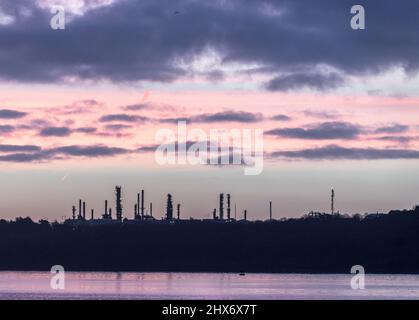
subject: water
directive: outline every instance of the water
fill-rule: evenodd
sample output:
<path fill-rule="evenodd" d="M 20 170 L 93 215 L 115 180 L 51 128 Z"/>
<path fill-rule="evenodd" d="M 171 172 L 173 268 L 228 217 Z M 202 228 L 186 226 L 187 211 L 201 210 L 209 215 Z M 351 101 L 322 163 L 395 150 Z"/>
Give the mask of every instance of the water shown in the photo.
<path fill-rule="evenodd" d="M 350 286 L 351 275 L 265 274 L 248 274 L 241 276 L 237 274 L 215 273 L 115 273 L 93 272 L 65 272 L 65 290 L 52 290 L 50 286 L 51 273 L 46 272 L 0 272 L 0 299 L 173 299 L 236 299 L 251 300 L 266 299 L 271 300 L 296 299 L 419 299 L 419 275 L 366 275 L 366 290 L 352 290 Z"/>

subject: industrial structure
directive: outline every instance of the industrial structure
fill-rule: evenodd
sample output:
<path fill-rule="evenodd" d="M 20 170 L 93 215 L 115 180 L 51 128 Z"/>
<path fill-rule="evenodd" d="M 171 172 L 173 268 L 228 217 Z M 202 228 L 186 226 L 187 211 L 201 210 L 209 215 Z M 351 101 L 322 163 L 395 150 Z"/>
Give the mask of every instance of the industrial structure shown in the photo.
<path fill-rule="evenodd" d="M 105 200 L 104 207 L 104 211 L 101 217 L 95 219 L 94 209 L 90 207 L 90 219 L 86 218 L 87 203 L 81 199 L 78 200 L 78 210 L 74 204 L 71 208 L 71 219 L 74 223 L 79 224 L 86 222 L 96 224 L 115 223 L 149 222 L 158 221 L 153 215 L 153 203 L 150 201 L 147 213 L 145 198 L 145 190 L 141 189 L 136 195 L 136 200 L 134 206 L 133 219 L 123 215 L 123 204 L 122 187 L 117 185 L 115 188 L 115 210 L 116 214 L 115 219 L 112 215 L 112 209 L 109 205 L 108 200 Z M 243 209 L 243 218 L 237 218 L 237 204 L 234 202 L 234 217 L 232 217 L 232 198 L 230 193 L 219 193 L 218 211 L 215 207 L 213 210 L 211 219 L 205 219 L 202 221 L 212 221 L 217 223 L 248 222 L 248 209 Z M 167 194 L 166 207 L 164 217 L 160 222 L 165 222 L 177 223 L 195 220 L 193 218 L 187 219 L 181 219 L 181 203 L 176 203 L 176 217 L 175 217 L 172 194 Z M 331 190 L 330 199 L 331 214 L 315 212 L 311 211 L 307 216 L 313 218 L 333 217 L 339 216 L 339 211 L 335 211 L 335 191 L 333 187 Z M 273 217 L 273 202 L 269 200 L 269 218 L 267 221 L 276 221 Z M 224 216 L 225 208 L 226 203 L 226 216 Z"/>

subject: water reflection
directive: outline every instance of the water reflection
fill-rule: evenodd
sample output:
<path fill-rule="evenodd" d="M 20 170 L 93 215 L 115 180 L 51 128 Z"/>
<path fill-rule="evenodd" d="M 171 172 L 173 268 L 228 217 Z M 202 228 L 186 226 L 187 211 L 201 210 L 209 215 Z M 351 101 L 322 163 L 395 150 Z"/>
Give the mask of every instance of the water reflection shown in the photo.
<path fill-rule="evenodd" d="M 85 272 L 66 272 L 66 290 L 51 290 L 50 285 L 51 274 L 47 272 L 0 272 L 0 299 L 52 299 L 56 298 L 69 299 L 242 299 L 246 300 L 269 299 L 419 299 L 419 275 L 366 275 L 366 290 L 352 290 L 350 286 L 351 275 L 313 275 L 291 274 L 247 274 L 243 277 L 237 274 L 217 273 L 139 273 Z"/>

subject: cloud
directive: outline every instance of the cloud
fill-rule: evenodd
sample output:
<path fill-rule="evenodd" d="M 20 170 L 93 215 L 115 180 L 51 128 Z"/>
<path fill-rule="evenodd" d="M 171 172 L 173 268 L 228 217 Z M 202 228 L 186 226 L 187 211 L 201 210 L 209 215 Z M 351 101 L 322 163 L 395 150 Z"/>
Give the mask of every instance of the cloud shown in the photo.
<path fill-rule="evenodd" d="M 8 125 L 0 125 L 0 134 L 5 134 L 13 132 L 16 129 L 12 126 Z"/>
<path fill-rule="evenodd" d="M 131 152 L 130 150 L 124 148 L 114 147 L 110 147 L 102 145 L 86 146 L 70 145 L 72 146 L 67 146 L 54 148 L 46 151 L 46 153 L 51 154 L 61 154 L 70 156 L 85 157 L 99 157 L 112 156 L 124 154 Z"/>
<path fill-rule="evenodd" d="M 407 144 L 413 140 L 414 140 L 418 139 L 416 137 L 402 136 L 383 136 L 375 138 L 377 140 L 384 141 L 397 142 L 401 144 Z"/>
<path fill-rule="evenodd" d="M 339 116 L 336 112 L 326 111 L 325 111 L 306 110 L 303 113 L 305 116 L 314 118 L 323 119 L 335 119 L 339 117 Z"/>
<path fill-rule="evenodd" d="M 64 137 L 69 136 L 72 132 L 72 130 L 70 128 L 66 127 L 48 127 L 41 129 L 41 131 L 39 133 L 40 136 L 48 137 L 53 136 L 60 137 Z"/>
<path fill-rule="evenodd" d="M 176 123 L 180 121 L 184 121 L 194 123 L 213 123 L 228 122 L 251 123 L 260 122 L 264 118 L 262 114 L 258 113 L 257 114 L 248 112 L 240 111 L 225 111 L 217 113 L 209 114 L 202 114 L 189 117 L 170 118 L 162 119 L 161 118 L 160 122 L 165 123 Z"/>
<path fill-rule="evenodd" d="M 288 158 L 295 159 L 318 160 L 364 160 L 397 159 L 419 159 L 419 151 L 415 150 L 401 149 L 387 149 L 365 148 L 347 148 L 334 145 L 329 145 L 329 146 L 317 148 L 297 150 L 298 151 L 278 151 L 270 154 L 270 158 Z"/>
<path fill-rule="evenodd" d="M 266 84 L 266 88 L 271 91 L 288 91 L 303 88 L 305 88 L 323 91 L 333 89 L 344 84 L 344 79 L 341 75 L 334 73 L 330 74 L 310 73 L 297 73 L 283 76 L 279 76 L 271 80 Z"/>
<path fill-rule="evenodd" d="M 356 139 L 361 132 L 362 132 L 362 128 L 360 126 L 349 123 L 343 122 L 326 122 L 320 124 L 303 128 L 282 128 L 270 130 L 266 134 L 278 137 L 287 138 L 300 139 L 315 140 L 319 140 L 340 139 L 347 140 Z"/>
<path fill-rule="evenodd" d="M 109 131 L 120 131 L 130 129 L 133 127 L 129 125 L 119 124 L 110 124 L 105 126 L 105 129 Z"/>
<path fill-rule="evenodd" d="M 110 115 L 105 115 L 100 118 L 99 121 L 102 122 L 143 122 L 148 120 L 148 118 L 146 117 L 136 115 L 120 114 L 108 114 Z"/>
<path fill-rule="evenodd" d="M 381 134 L 394 134 L 407 132 L 409 130 L 409 126 L 400 124 L 395 124 L 387 126 L 378 128 L 374 130 L 374 133 Z"/>
<path fill-rule="evenodd" d="M 25 163 L 44 160 L 45 160 L 50 157 L 45 154 L 40 152 L 38 153 L 16 153 L 4 155 L 0 155 L 0 162 L 6 162 Z"/>
<path fill-rule="evenodd" d="M 65 146 L 47 149 L 41 149 L 40 147 L 32 146 L 16 146 L 0 145 L 0 151 L 9 152 L 16 152 L 10 154 L 0 155 L 0 162 L 12 162 L 21 163 L 40 162 L 54 160 L 63 160 L 63 156 L 68 157 L 81 157 L 88 158 L 109 157 L 121 155 L 130 153 L 135 151 L 117 147 L 110 147 L 102 145 L 97 145 L 83 146 L 75 145 Z"/>
<path fill-rule="evenodd" d="M 42 149 L 38 146 L 32 145 L 7 145 L 1 144 L 0 147 L 0 152 L 30 152 L 39 151 Z"/>
<path fill-rule="evenodd" d="M 276 115 L 272 117 L 271 116 L 271 120 L 280 121 L 290 121 L 291 119 L 292 118 L 288 116 L 283 114 L 279 114 L 277 115 Z"/>
<path fill-rule="evenodd" d="M 232 63 L 245 65 L 254 64 L 272 74 L 287 73 L 271 80 L 267 87 L 273 90 L 288 90 L 304 86 L 322 90 L 341 84 L 339 76 L 311 74 L 307 72 L 320 65 L 331 66 L 342 74 L 356 75 L 379 72 L 397 65 L 410 72 L 418 69 L 419 63 L 416 25 L 419 3 L 415 0 L 405 0 L 402 4 L 395 6 L 394 1 L 388 0 L 362 2 L 368 14 L 368 31 L 352 31 L 349 26 L 351 16 L 349 10 L 355 3 L 351 0 L 324 0 L 320 2 L 309 0 L 266 0 L 262 6 L 257 0 L 237 1 L 144 0 L 140 1 L 115 1 L 110 5 L 93 8 L 83 14 L 73 16 L 64 32 L 52 32 L 45 22 L 51 19 L 50 9 L 37 7 L 37 1 L 1 0 L 0 11 L 14 21 L 0 26 L 0 63 L 2 79 L 29 82 L 63 82 L 69 79 L 108 80 L 119 83 L 129 81 L 173 81 L 192 72 L 180 66 L 192 62 L 209 48 L 215 51 L 224 64 Z M 177 8 L 182 8 L 182 15 L 172 15 Z M 388 32 L 388 21 L 392 22 L 392 33 Z M 32 14 L 25 16 L 22 9 Z"/>
<path fill-rule="evenodd" d="M 93 127 L 82 127 L 75 129 L 72 131 L 76 132 L 89 134 L 90 133 L 95 133 L 97 130 L 97 128 Z"/>
<path fill-rule="evenodd" d="M 125 110 L 132 111 L 137 111 L 146 109 L 150 107 L 150 106 L 151 105 L 142 103 L 140 104 L 136 104 L 128 105 L 122 108 Z"/>
<path fill-rule="evenodd" d="M 66 105 L 50 108 L 48 110 L 49 113 L 60 115 L 73 115 L 90 113 L 94 111 L 95 111 L 95 109 L 104 107 L 104 104 L 94 99 L 86 99 L 82 100 L 74 101 L 73 103 Z"/>
<path fill-rule="evenodd" d="M 14 110 L 4 109 L 0 109 L 0 119 L 18 119 L 26 116 L 27 114 L 27 113 Z"/>

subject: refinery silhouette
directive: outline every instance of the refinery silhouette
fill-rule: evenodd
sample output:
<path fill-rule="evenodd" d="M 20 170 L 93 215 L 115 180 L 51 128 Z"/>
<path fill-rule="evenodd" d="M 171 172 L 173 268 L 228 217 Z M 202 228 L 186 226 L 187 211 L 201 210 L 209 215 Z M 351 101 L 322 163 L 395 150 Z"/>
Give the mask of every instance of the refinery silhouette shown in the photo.
<path fill-rule="evenodd" d="M 173 198 L 171 194 L 167 194 L 166 208 L 163 219 L 158 220 L 153 215 L 153 203 L 150 201 L 147 212 L 145 200 L 145 190 L 141 190 L 141 193 L 137 193 L 136 203 L 135 203 L 131 217 L 123 215 L 122 192 L 122 186 L 115 186 L 115 210 L 116 214 L 114 217 L 112 209 L 106 199 L 104 203 L 104 209 L 100 217 L 95 219 L 95 210 L 91 209 L 90 219 L 86 214 L 86 202 L 81 199 L 78 202 L 78 211 L 75 205 L 72 206 L 72 217 L 71 221 L 75 224 L 104 224 L 121 223 L 160 222 L 174 222 L 189 221 L 193 219 L 191 216 L 189 219 L 181 219 L 181 203 L 176 204 L 176 216 L 174 212 Z M 247 222 L 247 210 L 243 210 L 243 219 L 237 218 L 237 206 L 235 205 L 233 218 L 232 213 L 232 199 L 231 194 L 220 193 L 219 197 L 219 202 L 218 209 L 214 208 L 212 212 L 212 219 L 203 219 L 202 222 L 216 222 L 220 223 Z M 272 200 L 269 203 L 269 221 L 273 221 L 272 210 Z M 226 217 L 225 214 L 225 204 L 226 206 Z"/>
<path fill-rule="evenodd" d="M 361 265 L 370 273 L 419 273 L 419 252 L 416 247 L 419 242 L 419 205 L 410 210 L 393 210 L 387 213 L 356 214 L 352 215 L 342 214 L 335 208 L 335 190 L 331 188 L 329 213 L 311 211 L 300 218 L 289 218 L 273 219 L 273 201 L 267 204 L 267 218 L 263 221 L 257 220 L 249 221 L 247 209 L 238 215 L 231 194 L 219 194 L 218 207 L 213 210 L 211 219 L 182 219 L 181 204 L 175 203 L 171 194 L 167 195 L 166 208 L 163 219 L 155 219 L 152 202 L 147 204 L 145 190 L 141 190 L 136 196 L 136 202 L 131 213 L 124 214 L 122 186 L 115 186 L 114 208 L 106 199 L 100 216 L 96 217 L 93 208 L 87 217 L 87 201 L 78 200 L 78 206 L 72 206 L 72 217 L 61 223 L 42 220 L 36 223 L 30 218 L 17 218 L 13 221 L 0 220 L 0 270 L 48 270 L 54 265 L 63 265 L 68 271 L 135 271 L 166 272 L 253 272 L 280 273 L 284 272 L 317 273 L 348 273 L 352 265 Z"/>

